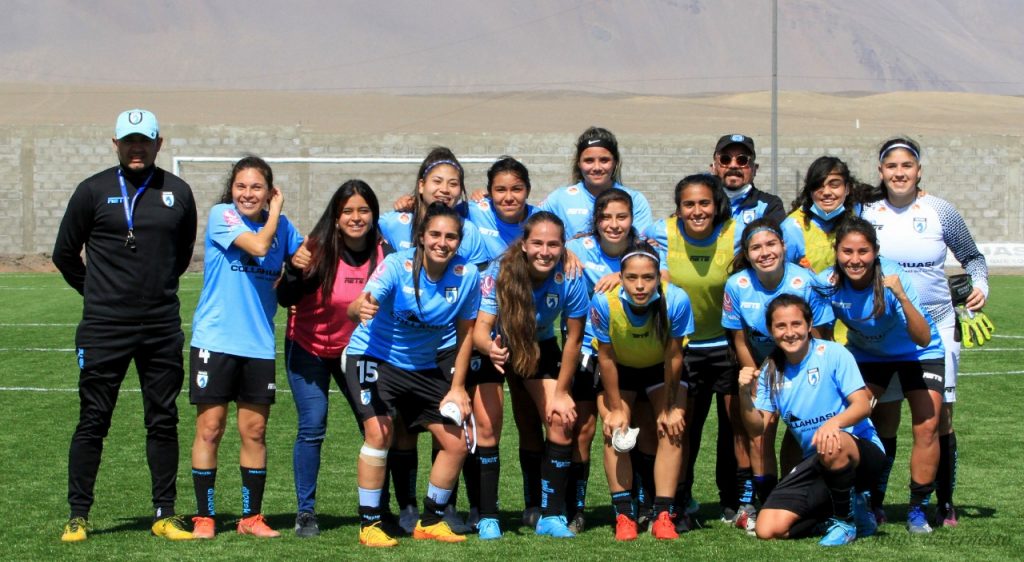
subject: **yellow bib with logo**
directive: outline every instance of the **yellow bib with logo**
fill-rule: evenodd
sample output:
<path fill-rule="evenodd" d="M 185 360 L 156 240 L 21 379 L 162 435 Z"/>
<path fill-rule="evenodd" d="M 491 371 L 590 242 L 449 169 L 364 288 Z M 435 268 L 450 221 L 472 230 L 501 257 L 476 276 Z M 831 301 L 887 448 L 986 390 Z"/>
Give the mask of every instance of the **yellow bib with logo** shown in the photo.
<path fill-rule="evenodd" d="M 609 306 L 609 336 L 616 358 L 616 363 L 624 366 L 636 368 L 650 367 L 663 363 L 664 359 L 664 345 L 656 336 L 653 323 L 653 316 L 648 314 L 642 326 L 634 326 L 630 321 L 622 301 L 619 297 L 620 286 L 618 285 L 604 293 Z M 661 292 L 666 293 L 664 285 Z"/>
<path fill-rule="evenodd" d="M 804 240 L 804 255 L 798 264 L 807 268 L 815 273 L 819 273 L 835 264 L 835 230 L 828 233 L 824 232 L 814 221 L 809 219 L 801 207 L 789 214 L 801 230 Z M 845 344 L 847 340 L 847 327 L 842 322 L 837 320 L 833 329 L 833 339 L 838 343 Z"/>
<path fill-rule="evenodd" d="M 802 208 L 798 208 L 790 214 L 796 224 L 801 230 L 804 241 L 804 256 L 798 264 L 818 274 L 835 263 L 835 252 L 834 248 L 835 232 L 826 233 L 812 220 L 807 217 Z"/>
<path fill-rule="evenodd" d="M 692 341 L 704 341 L 723 337 L 725 332 L 721 324 L 724 293 L 724 286 L 729 276 L 728 271 L 734 256 L 735 223 L 731 218 L 721 226 L 717 240 L 707 246 L 699 246 L 688 243 L 680 232 L 677 217 L 671 217 L 665 221 L 668 245 L 667 259 L 671 282 L 685 290 L 689 297 L 695 322 L 695 332 L 688 337 Z"/>

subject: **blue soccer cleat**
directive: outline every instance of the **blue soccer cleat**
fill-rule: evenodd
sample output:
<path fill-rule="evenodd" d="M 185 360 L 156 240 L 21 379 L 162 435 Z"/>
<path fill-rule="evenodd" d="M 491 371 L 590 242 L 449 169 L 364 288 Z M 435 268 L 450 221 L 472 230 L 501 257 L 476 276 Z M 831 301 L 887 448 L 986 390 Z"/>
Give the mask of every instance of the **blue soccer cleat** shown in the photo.
<path fill-rule="evenodd" d="M 908 513 L 907 524 L 908 531 L 913 534 L 924 534 L 931 533 L 932 529 L 928 522 L 927 518 L 922 506 L 912 506 Z"/>
<path fill-rule="evenodd" d="M 480 540 L 491 540 L 500 539 L 502 536 L 498 520 L 495 518 L 481 518 L 477 525 L 478 532 Z"/>
<path fill-rule="evenodd" d="M 545 535 L 557 538 L 574 538 L 575 534 L 568 528 L 567 521 L 565 516 L 544 516 L 538 522 L 535 531 L 536 535 Z"/>
<path fill-rule="evenodd" d="M 875 517 L 870 508 L 870 493 L 866 491 L 862 492 L 852 491 L 852 505 L 853 515 L 856 527 L 856 533 L 858 538 L 862 538 L 871 536 L 875 534 L 877 530 L 877 522 Z"/>
<path fill-rule="evenodd" d="M 856 525 L 833 518 L 828 521 L 828 528 L 824 537 L 819 541 L 819 545 L 829 547 L 846 545 L 852 543 L 857 537 Z"/>

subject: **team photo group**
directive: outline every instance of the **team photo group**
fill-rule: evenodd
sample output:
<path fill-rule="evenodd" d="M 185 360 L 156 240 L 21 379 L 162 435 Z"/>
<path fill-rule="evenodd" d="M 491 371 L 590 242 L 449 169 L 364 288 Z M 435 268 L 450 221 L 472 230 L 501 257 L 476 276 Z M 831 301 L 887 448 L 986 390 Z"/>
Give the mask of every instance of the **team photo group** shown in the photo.
<path fill-rule="evenodd" d="M 282 361 L 298 417 L 293 446 L 295 536 L 319 536 L 316 499 L 332 387 L 341 390 L 363 443 L 328 463 L 356 463 L 358 542 L 369 547 L 394 547 L 402 537 L 451 543 L 501 539 L 512 520 L 499 511 L 501 466 L 512 466 L 522 474 L 522 525 L 539 535 L 562 539 L 610 528 L 616 541 L 676 539 L 699 528 L 694 484 L 712 476 L 694 473 L 705 422 L 715 407 L 714 478 L 721 521 L 762 540 L 818 536 L 822 546 L 841 546 L 872 535 L 886 519 L 885 494 L 909 497 L 905 527 L 912 534 L 956 525 L 957 446 L 953 420 L 960 347 L 984 343 L 994 329 L 982 311 L 988 295 L 988 268 L 958 210 L 923 188 L 922 147 L 906 136 L 884 140 L 877 151 L 877 182 L 860 183 L 842 159 L 825 155 L 811 161 L 792 204 L 754 187 L 758 164 L 754 140 L 744 134 L 725 134 L 708 151 L 710 167 L 680 172 L 671 216 L 657 218 L 644 194 L 623 184 L 619 143 L 609 130 L 591 126 L 577 138 L 566 185 L 537 201 L 526 164 L 509 155 L 496 159 L 482 178 L 468 178 L 453 151 L 437 146 L 424 157 L 405 197 L 385 203 L 364 180 L 349 179 L 336 188 L 311 231 L 302 234 L 282 210 L 294 192 L 276 184 L 269 163 L 252 154 L 234 162 L 216 205 L 197 203 L 188 184 L 154 164 L 163 141 L 155 114 L 138 108 L 118 115 L 112 145 L 120 163 L 81 182 L 67 203 L 52 259 L 69 285 L 83 295 L 83 313 L 76 335 L 80 409 L 68 456 L 68 515 L 61 541 L 86 541 L 100 460 L 122 381 L 134 361 L 141 388 L 154 513 L 151 533 L 172 540 L 215 539 L 219 502 L 233 500 L 242 515 L 233 532 L 265 538 L 281 536 L 264 517 L 263 500 L 267 479 L 267 424 L 278 387 L 274 315 L 287 314 Z M 175 512 L 179 451 L 177 399 L 186 383 L 196 425 L 190 454 L 196 513 L 190 520 Z M 237 421 L 242 494 L 216 494 L 220 444 L 232 409 Z M 185 341 L 177 288 L 201 235 L 205 270 L 189 341 Z M 607 480 L 612 517 L 593 515 L 587 484 L 602 468 Z M 903 400 L 912 419 L 909 467 L 894 466 Z M 428 432 L 432 445 L 426 490 L 417 491 L 420 434 Z M 518 458 L 499 453 L 507 406 L 518 438 Z M 909 470 L 909 490 L 886 490 L 892 470 Z M 949 251 L 967 273 L 948 277 L 944 269 Z M 464 517 L 454 509 L 460 490 L 469 509 Z M 198 213 L 208 213 L 205 232 L 197 233 Z M 590 459 L 596 437 L 602 459 Z"/>

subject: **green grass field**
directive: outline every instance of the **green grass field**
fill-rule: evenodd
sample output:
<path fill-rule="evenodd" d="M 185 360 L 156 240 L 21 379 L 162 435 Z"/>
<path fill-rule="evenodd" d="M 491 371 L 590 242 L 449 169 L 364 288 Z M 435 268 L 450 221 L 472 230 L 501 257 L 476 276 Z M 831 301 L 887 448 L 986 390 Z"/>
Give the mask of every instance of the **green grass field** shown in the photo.
<path fill-rule="evenodd" d="M 588 530 L 572 542 L 541 538 L 515 524 L 522 509 L 522 486 L 517 464 L 516 433 L 511 419 L 506 420 L 501 487 L 504 539 L 486 544 L 474 538 L 461 545 L 425 544 L 406 539 L 395 549 L 370 552 L 357 544 L 355 460 L 361 439 L 342 396 L 332 393 L 330 428 L 324 447 L 318 502 L 322 535 L 319 539 L 297 539 L 292 532 L 295 505 L 291 461 L 296 416 L 281 362 L 278 368 L 279 392 L 268 429 L 269 469 L 264 509 L 272 525 L 283 531 L 282 539 L 267 541 L 237 536 L 232 528 L 240 510 L 237 435 L 231 433 L 233 417 L 221 448 L 218 488 L 219 536 L 213 541 L 173 544 L 150 536 L 149 476 L 145 459 L 141 401 L 134 371 L 126 380 L 105 449 L 91 519 L 94 530 L 86 543 L 63 545 L 58 538 L 67 516 L 66 489 L 67 447 L 78 417 L 77 366 L 73 350 L 75 328 L 81 313 L 81 298 L 55 274 L 0 274 L 0 398 L 0 471 L 5 498 L 0 505 L 4 559 L 327 559 L 369 557 L 388 559 L 668 559 L 817 559 L 824 555 L 816 540 L 760 542 L 717 522 L 717 495 L 713 481 L 714 423 L 708 423 L 697 474 L 695 495 L 704 505 L 699 515 L 706 525 L 674 542 L 657 543 L 648 535 L 633 543 L 616 544 L 610 530 L 610 504 L 601 462 L 594 463 L 590 482 Z M 961 461 L 957 494 L 961 526 L 924 536 L 910 536 L 903 527 L 908 474 L 909 426 L 901 429 L 900 457 L 890 483 L 887 510 L 893 522 L 882 527 L 878 535 L 828 555 L 911 560 L 1020 559 L 1024 554 L 1024 504 L 1020 497 L 1024 451 L 1019 430 L 1024 380 L 1024 321 L 1015 312 L 1024 307 L 1024 277 L 994 277 L 989 314 L 997 326 L 997 337 L 981 349 L 964 350 L 956 419 Z M 189 514 L 195 510 L 188 456 L 194 429 L 194 410 L 187 402 L 187 386 L 179 400 L 181 448 L 178 512 Z M 186 336 L 202 278 L 191 274 L 183 280 L 181 294 Z M 420 493 L 425 489 L 428 445 L 421 443 Z M 460 510 L 465 511 L 464 494 L 460 494 Z"/>

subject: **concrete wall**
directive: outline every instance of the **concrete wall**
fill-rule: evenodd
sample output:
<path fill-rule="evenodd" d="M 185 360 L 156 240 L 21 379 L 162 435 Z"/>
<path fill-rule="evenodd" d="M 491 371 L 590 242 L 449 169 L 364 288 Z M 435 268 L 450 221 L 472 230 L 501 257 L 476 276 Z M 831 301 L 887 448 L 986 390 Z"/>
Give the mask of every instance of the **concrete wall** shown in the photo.
<path fill-rule="evenodd" d="M 459 157 L 494 157 L 511 153 L 529 166 L 534 190 L 530 200 L 537 203 L 550 191 L 568 182 L 574 135 L 409 134 L 327 135 L 307 132 L 298 127 L 218 127 L 172 126 L 164 129 L 165 142 L 157 163 L 170 171 L 174 156 L 215 156 L 235 158 L 249 151 L 265 157 L 399 157 L 419 159 L 434 145 L 449 145 Z M 70 193 L 83 178 L 117 163 L 110 142 L 110 127 L 0 127 L 0 225 L 0 255 L 50 253 Z M 924 152 L 924 188 L 952 202 L 962 212 L 978 242 L 1024 242 L 1024 180 L 1021 173 L 1024 151 L 1020 136 L 919 136 Z M 312 227 L 335 188 L 348 178 L 360 178 L 370 183 L 387 209 L 397 196 L 411 192 L 418 164 L 280 164 L 274 164 L 276 183 L 286 191 L 285 213 L 305 232 Z M 707 170 L 715 137 L 703 135 L 619 135 L 623 155 L 623 183 L 645 192 L 659 218 L 672 212 L 672 192 L 675 182 L 686 174 Z M 836 155 L 846 161 L 859 177 L 871 183 L 877 182 L 876 157 L 879 139 L 848 136 L 780 136 L 778 192 L 788 206 L 799 189 L 806 167 L 820 154 Z M 191 184 L 200 207 L 200 228 L 205 228 L 206 212 L 222 191 L 230 163 L 181 163 L 181 176 Z M 757 138 L 761 168 L 756 184 L 769 190 L 771 157 L 767 138 Z M 484 187 L 487 164 L 466 164 L 469 189 Z"/>

